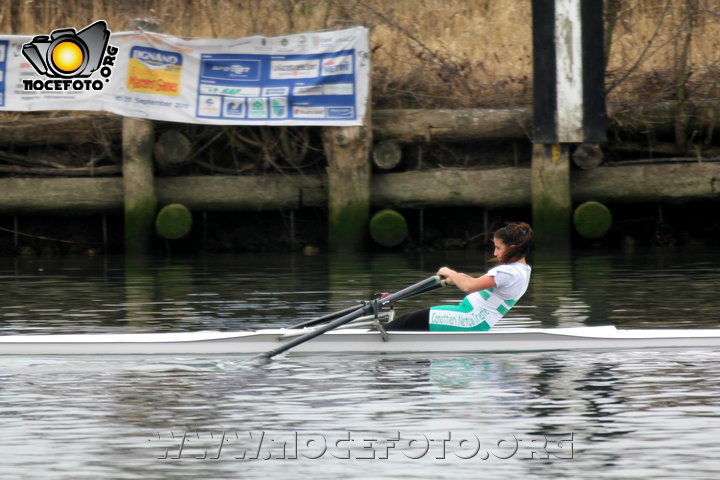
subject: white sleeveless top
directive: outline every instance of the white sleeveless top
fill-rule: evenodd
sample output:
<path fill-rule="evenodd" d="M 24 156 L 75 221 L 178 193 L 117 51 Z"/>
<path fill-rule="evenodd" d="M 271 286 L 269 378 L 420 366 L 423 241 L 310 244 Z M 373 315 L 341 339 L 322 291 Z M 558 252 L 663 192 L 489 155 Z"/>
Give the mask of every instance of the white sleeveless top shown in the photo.
<path fill-rule="evenodd" d="M 431 331 L 454 331 L 461 330 L 488 331 L 513 307 L 526 291 L 529 284 L 531 269 L 529 265 L 518 262 L 500 265 L 488 270 L 487 275 L 494 277 L 496 287 L 468 294 L 458 305 L 444 305 L 430 308 L 429 325 Z"/>

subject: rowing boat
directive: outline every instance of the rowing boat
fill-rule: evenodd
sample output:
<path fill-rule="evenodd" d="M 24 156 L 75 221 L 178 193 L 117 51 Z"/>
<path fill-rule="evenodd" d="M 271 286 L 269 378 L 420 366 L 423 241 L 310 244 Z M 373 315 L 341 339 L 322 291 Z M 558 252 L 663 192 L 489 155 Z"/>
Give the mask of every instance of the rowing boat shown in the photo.
<path fill-rule="evenodd" d="M 501 328 L 488 332 L 383 332 L 376 329 L 358 328 L 346 328 L 330 331 L 295 347 L 292 352 L 319 353 L 407 353 L 444 352 L 461 353 L 508 352 L 589 349 L 625 349 L 687 347 L 720 347 L 720 329 L 618 329 L 613 326 L 595 326 L 566 328 Z M 268 351 L 307 333 L 310 329 L 281 328 L 239 332 L 208 331 L 171 333 L 36 335 L 22 335 L 0 336 L 0 355 L 105 355 L 128 354 L 248 354 Z"/>

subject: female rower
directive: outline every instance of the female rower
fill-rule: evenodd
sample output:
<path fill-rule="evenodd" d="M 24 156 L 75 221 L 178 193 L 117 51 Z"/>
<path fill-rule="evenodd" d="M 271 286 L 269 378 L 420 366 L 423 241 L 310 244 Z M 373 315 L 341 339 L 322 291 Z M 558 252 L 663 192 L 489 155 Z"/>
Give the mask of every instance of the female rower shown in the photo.
<path fill-rule="evenodd" d="M 437 274 L 445 277 L 448 284 L 454 284 L 461 290 L 469 294 L 457 305 L 442 305 L 404 314 L 386 325 L 385 329 L 389 331 L 405 330 L 426 331 L 488 331 L 513 307 L 526 291 L 530 280 L 531 269 L 526 260 L 532 241 L 533 233 L 531 227 L 526 223 L 508 223 L 494 233 L 493 238 L 495 259 L 500 263 L 481 277 L 473 277 L 446 267 L 439 268 Z"/>

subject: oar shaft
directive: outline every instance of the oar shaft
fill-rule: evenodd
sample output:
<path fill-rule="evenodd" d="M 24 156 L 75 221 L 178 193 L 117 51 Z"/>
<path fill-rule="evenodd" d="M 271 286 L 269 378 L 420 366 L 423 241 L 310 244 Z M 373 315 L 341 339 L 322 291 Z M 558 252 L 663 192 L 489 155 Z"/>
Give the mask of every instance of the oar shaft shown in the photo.
<path fill-rule="evenodd" d="M 440 276 L 434 275 L 418 283 L 405 288 L 397 292 L 391 294 L 379 300 L 380 308 L 386 305 L 409 297 L 421 293 L 440 287 L 442 283 Z"/>
<path fill-rule="evenodd" d="M 411 292 L 402 297 L 402 299 L 442 287 L 444 284 L 439 277 L 435 276 L 429 278 L 417 284 L 390 295 L 399 295 L 407 291 Z M 339 318 L 350 313 L 363 308 L 364 304 L 353 306 L 340 311 L 325 315 L 320 317 L 307 320 L 297 324 L 292 325 L 286 328 L 297 329 L 315 325 Z M 389 302 L 383 301 L 380 306 L 384 306 L 393 301 L 399 300 L 400 298 L 395 297 Z M 428 285 L 423 288 L 422 285 Z M 389 296 L 384 298 L 391 298 Z"/>
<path fill-rule="evenodd" d="M 314 338 L 326 332 L 362 316 L 372 310 L 372 304 L 365 304 L 359 309 L 333 321 L 321 327 L 316 328 L 294 339 L 289 341 L 270 351 L 258 355 L 254 358 L 261 359 L 269 359 L 298 345 Z"/>
<path fill-rule="evenodd" d="M 333 320 L 340 317 L 356 311 L 362 308 L 364 306 L 362 304 L 344 309 L 340 311 L 325 315 L 321 317 L 310 319 L 300 323 L 291 326 L 286 328 L 296 329 L 314 325 L 328 321 Z"/>

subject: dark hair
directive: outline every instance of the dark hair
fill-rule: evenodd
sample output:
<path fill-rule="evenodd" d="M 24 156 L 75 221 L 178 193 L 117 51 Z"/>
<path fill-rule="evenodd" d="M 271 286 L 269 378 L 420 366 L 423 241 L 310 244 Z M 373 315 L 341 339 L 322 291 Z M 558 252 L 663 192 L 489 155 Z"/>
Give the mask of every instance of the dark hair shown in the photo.
<path fill-rule="evenodd" d="M 529 224 L 520 222 L 511 222 L 494 232 L 494 237 L 500 240 L 508 247 L 503 257 L 497 260 L 501 263 L 511 263 L 519 260 L 528 255 L 533 239 L 533 231 Z"/>

